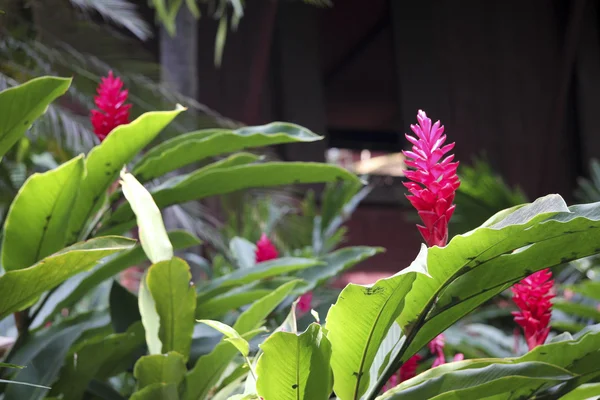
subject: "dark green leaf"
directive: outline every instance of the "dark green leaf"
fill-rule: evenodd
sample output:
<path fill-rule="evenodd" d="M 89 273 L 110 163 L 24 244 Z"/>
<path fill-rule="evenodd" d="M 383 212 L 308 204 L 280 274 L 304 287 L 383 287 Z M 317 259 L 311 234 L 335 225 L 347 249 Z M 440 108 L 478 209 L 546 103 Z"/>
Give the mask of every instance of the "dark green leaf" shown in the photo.
<path fill-rule="evenodd" d="M 198 302 L 205 302 L 217 295 L 222 293 L 232 288 L 260 280 L 269 278 L 319 265 L 325 265 L 321 261 L 312 259 L 294 258 L 280 258 L 260 263 L 251 268 L 239 269 L 230 274 L 223 276 L 212 281 L 208 285 L 199 288 Z"/>
<path fill-rule="evenodd" d="M 145 344 L 142 323 L 137 323 L 124 333 L 113 334 L 105 337 L 101 336 L 86 340 L 74 347 L 71 351 L 61 372 L 60 379 L 53 386 L 51 393 L 56 396 L 60 395 L 65 400 L 77 400 L 82 398 L 89 383 L 95 378 L 104 380 L 125 371 L 133 365 L 135 353 Z"/>
<path fill-rule="evenodd" d="M 92 313 L 79 316 L 73 319 L 68 320 L 32 335 L 21 349 L 15 355 L 12 360 L 16 363 L 26 367 L 15 375 L 15 380 L 41 385 L 50 386 L 56 379 L 72 344 L 87 330 L 99 328 L 108 324 L 110 319 L 104 314 L 96 314 Z M 5 393 L 5 400 L 21 400 L 26 399 L 31 400 L 42 399 L 47 395 L 47 390 L 38 388 L 13 385 L 9 385 Z"/>

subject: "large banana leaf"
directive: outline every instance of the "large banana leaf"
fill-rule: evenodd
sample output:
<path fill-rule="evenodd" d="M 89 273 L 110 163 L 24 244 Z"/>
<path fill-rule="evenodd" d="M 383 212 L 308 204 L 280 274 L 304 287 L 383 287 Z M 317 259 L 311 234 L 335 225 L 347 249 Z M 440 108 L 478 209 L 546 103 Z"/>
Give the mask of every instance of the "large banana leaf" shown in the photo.
<path fill-rule="evenodd" d="M 600 366 L 597 362 L 600 351 L 600 325 L 595 325 L 585 329 L 573 337 L 567 334 L 555 337 L 550 343 L 537 347 L 529 353 L 517 358 L 468 360 L 446 364 L 430 370 L 404 382 L 382 395 L 380 399 L 417 399 L 421 398 L 452 399 L 456 398 L 467 399 L 489 398 L 493 399 L 532 398 L 536 395 L 542 396 L 547 390 L 554 390 L 553 398 L 567 393 L 582 384 L 599 375 Z"/>
<path fill-rule="evenodd" d="M 225 194 L 244 189 L 285 185 L 330 182 L 339 180 L 358 181 L 357 177 L 346 170 L 337 166 L 318 163 L 288 162 L 266 162 L 268 163 L 244 165 L 227 168 L 204 170 L 198 170 L 187 175 L 173 178 L 151 192 L 156 204 L 161 208 L 194 200 L 198 200 L 212 196 Z M 114 213 L 101 231 L 102 234 L 109 234 L 113 232 L 122 232 L 133 226 L 133 213 L 129 204 L 123 204 Z"/>
<path fill-rule="evenodd" d="M 136 165 L 133 172 L 141 181 L 146 181 L 163 175 L 169 172 L 198 161 L 211 157 L 238 151 L 245 149 L 294 142 L 310 142 L 323 139 L 309 130 L 300 126 L 287 123 L 275 122 L 261 126 L 245 127 L 235 130 L 217 129 L 196 131 L 181 135 L 160 144 L 148 151 Z"/>

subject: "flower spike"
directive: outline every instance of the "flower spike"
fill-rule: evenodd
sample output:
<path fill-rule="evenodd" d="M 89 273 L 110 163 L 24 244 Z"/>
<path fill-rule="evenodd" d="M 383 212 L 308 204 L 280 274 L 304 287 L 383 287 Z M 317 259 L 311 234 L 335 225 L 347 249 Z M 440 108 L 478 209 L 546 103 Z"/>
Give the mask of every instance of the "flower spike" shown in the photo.
<path fill-rule="evenodd" d="M 444 127 L 438 121 L 433 124 L 424 111 L 419 110 L 417 117 L 418 125 L 411 125 L 411 129 L 416 137 L 405 135 L 408 141 L 413 145 L 412 150 L 403 152 L 406 157 L 405 165 L 414 169 L 405 172 L 405 176 L 412 181 L 403 183 L 411 194 L 406 197 L 416 209 L 424 225 L 416 225 L 428 246 L 446 246 L 448 239 L 448 223 L 456 207 L 452 203 L 460 182 L 456 173 L 459 163 L 453 161 L 455 155 L 443 156 L 454 148 L 454 143 L 444 145 L 446 138 L 444 134 Z"/>
<path fill-rule="evenodd" d="M 512 313 L 517 324 L 523 328 L 525 339 L 530 350 L 545 343 L 550 330 L 549 324 L 551 316 L 552 305 L 551 300 L 554 296 L 553 290 L 554 282 L 552 278 L 552 272 L 548 269 L 544 269 L 533 274 L 527 277 L 512 287 L 513 300 L 520 310 Z"/>
<path fill-rule="evenodd" d="M 91 110 L 91 122 L 93 126 L 95 134 L 101 142 L 105 139 L 112 130 L 118 126 L 129 123 L 129 112 L 132 104 L 125 104 L 128 96 L 128 90 L 122 90 L 123 84 L 122 80 L 118 77 L 114 77 L 110 70 L 108 76 L 102 78 L 97 90 L 98 95 L 94 97 L 95 103 L 99 110 Z"/>

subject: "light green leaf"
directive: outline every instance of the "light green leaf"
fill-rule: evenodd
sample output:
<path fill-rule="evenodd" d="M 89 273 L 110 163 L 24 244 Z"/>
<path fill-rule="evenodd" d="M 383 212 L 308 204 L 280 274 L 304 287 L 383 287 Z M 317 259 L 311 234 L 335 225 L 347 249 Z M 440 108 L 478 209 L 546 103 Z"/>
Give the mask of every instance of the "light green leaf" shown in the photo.
<path fill-rule="evenodd" d="M 2 110 L 2 119 L 0 119 L 0 158 L 22 137 L 36 119 L 45 113 L 50 103 L 67 91 L 71 83 L 72 79 L 45 76 L 31 80 L 21 85 L 4 90 L 0 92 L 0 110 Z"/>
<path fill-rule="evenodd" d="M 179 107 L 175 110 L 163 112 L 149 112 L 142 115 L 134 121 L 128 124 L 119 126 L 112 131 L 101 144 L 93 148 L 87 156 L 85 162 L 87 174 L 82 181 L 79 194 L 73 207 L 68 232 L 68 243 L 75 241 L 79 238 L 87 220 L 99 209 L 102 203 L 102 198 L 112 183 L 117 179 L 122 168 L 128 163 L 166 127 L 184 108 Z"/>
<path fill-rule="evenodd" d="M 131 250 L 122 252 L 100 265 L 86 276 L 71 293 L 58 303 L 50 315 L 55 315 L 61 310 L 72 306 L 84 297 L 94 288 L 129 267 L 143 263 L 147 258 L 141 246 L 137 244 Z M 185 231 L 175 230 L 168 233 L 169 240 L 171 241 L 175 250 L 186 249 L 200 244 L 201 242 L 197 237 Z"/>
<path fill-rule="evenodd" d="M 147 275 L 146 282 L 151 295 L 154 300 L 160 323 L 159 336 L 162 346 L 162 353 L 173 351 L 180 353 L 187 360 L 189 355 L 194 324 L 194 316 L 196 304 L 196 294 L 195 289 L 191 282 L 191 273 L 186 262 L 178 258 L 174 258 L 169 261 L 163 261 L 151 266 Z"/>
<path fill-rule="evenodd" d="M 260 280 L 269 278 L 315 266 L 324 265 L 321 261 L 313 259 L 295 258 L 290 257 L 276 259 L 260 263 L 251 268 L 240 269 L 216 279 L 212 281 L 207 285 L 199 288 L 198 302 L 204 302 L 232 288 Z"/>
<path fill-rule="evenodd" d="M 178 387 L 182 382 L 187 371 L 184 358 L 182 355 L 176 352 L 170 352 L 163 355 L 151 355 L 140 358 L 135 365 L 134 371 L 134 375 L 137 380 L 138 388 L 142 389 L 157 383 L 166 384 L 172 384 Z"/>
<path fill-rule="evenodd" d="M 161 383 L 156 383 L 146 387 L 141 390 L 134 393 L 130 398 L 130 400 L 179 400 L 179 396 L 177 386 L 171 383 L 167 384 Z"/>
<path fill-rule="evenodd" d="M 133 172 L 142 181 L 150 180 L 182 167 L 207 158 L 238 151 L 249 148 L 253 148 L 279 144 L 299 142 L 311 142 L 323 139 L 309 130 L 297 125 L 279 122 L 275 122 L 261 126 L 245 127 L 235 130 L 215 129 L 192 132 L 175 137 L 156 146 L 146 153 L 135 166 Z"/>
<path fill-rule="evenodd" d="M 54 383 L 51 394 L 66 400 L 71 399 L 75 400 L 83 398 L 88 385 L 93 379 L 107 379 L 127 370 L 133 364 L 135 353 L 143 348 L 144 343 L 144 332 L 140 322 L 131 326 L 128 332 L 106 336 L 100 335 L 84 341 L 71 349 L 60 375 L 58 382 Z"/>
<path fill-rule="evenodd" d="M 332 165 L 317 163 L 287 162 L 265 162 L 267 163 L 245 165 L 228 168 L 214 169 L 205 172 L 200 170 L 170 181 L 152 191 L 152 195 L 159 208 L 194 200 L 199 200 L 207 197 L 235 192 L 239 190 L 260 187 L 269 187 L 293 184 L 302 184 L 328 182 L 340 180 L 359 181 L 357 177 L 343 168 Z M 106 234 L 113 232 L 121 232 L 130 227 L 133 220 L 133 214 L 129 204 L 123 204 L 115 212 L 102 232 Z"/>
<path fill-rule="evenodd" d="M 526 276 L 536 271 L 595 254 L 600 250 L 596 245 L 600 238 L 600 203 L 567 207 L 559 195 L 549 195 L 508 214 L 501 212 L 502 217 L 488 227 L 476 229 L 466 234 L 457 236 L 444 248 L 433 247 L 428 250 L 427 268 L 431 278 L 418 276 L 406 300 L 406 305 L 398 320 L 406 336 L 406 340 L 398 355 L 379 379 L 377 387 L 381 387 L 392 373 L 406 360 L 440 333 L 480 305 Z M 371 399 L 377 393 L 369 393 Z"/>
<path fill-rule="evenodd" d="M 169 260 L 173 258 L 173 248 L 166 231 L 160 210 L 156 205 L 150 193 L 136 180 L 134 176 L 128 173 L 121 173 L 121 184 L 124 195 L 136 216 L 139 232 L 140 241 L 143 249 L 148 258 L 152 263 L 156 263 Z"/>
<path fill-rule="evenodd" d="M 53 170 L 40 174 L 34 174 L 24 183 L 11 205 L 5 223 L 2 247 L 2 266 L 7 272 L 29 267 L 41 259 L 63 248 L 66 242 L 66 234 L 65 227 L 69 219 L 72 205 L 76 197 L 83 172 L 83 156 L 79 156 Z"/>
<path fill-rule="evenodd" d="M 326 400 L 330 398 L 333 384 L 333 377 L 329 363 L 331 355 L 331 346 L 319 324 L 311 324 L 306 331 L 299 335 L 286 332 L 277 332 L 270 336 L 261 346 L 263 353 L 260 357 L 257 367 L 257 384 L 258 394 L 266 400 Z"/>
<path fill-rule="evenodd" d="M 0 277 L 0 292 L 3 296 L 0 300 L 0 319 L 12 313 L 23 309 L 31 305 L 45 292 L 57 286 L 73 275 L 92 267 L 104 257 L 120 251 L 130 249 L 135 241 L 118 237 L 103 237 L 76 244 L 61 251 L 45 258 L 38 263 L 28 268 L 9 272 Z"/>
<path fill-rule="evenodd" d="M 160 317 L 157 311 L 156 304 L 148 287 L 147 279 L 148 275 L 148 271 L 146 271 L 141 280 L 138 295 L 138 304 L 142 323 L 144 327 L 147 346 L 150 354 L 153 355 L 162 354 L 163 345 L 159 336 L 160 326 Z"/>
<path fill-rule="evenodd" d="M 239 237 L 234 237 L 230 242 L 230 249 L 240 268 L 248 268 L 253 267 L 256 263 L 256 256 L 255 252 L 257 247 L 251 242 L 243 238 Z"/>
<path fill-rule="evenodd" d="M 349 284 L 340 294 L 337 302 L 329 310 L 326 323 L 327 335 L 332 347 L 331 364 L 334 376 L 334 387 L 336 395 L 342 400 L 352 399 L 357 400 L 366 392 L 372 378 L 369 372 L 378 350 L 395 320 L 405 307 L 405 299 L 418 275 L 422 275 L 425 279 L 423 264 L 428 249 L 423 246 L 417 260 L 409 267 L 389 278 L 379 280 L 374 285 L 368 286 Z"/>
<path fill-rule="evenodd" d="M 587 384 L 579 386 L 579 387 L 572 391 L 568 394 L 564 396 L 560 397 L 560 400 L 597 400 L 600 396 L 600 383 L 590 383 L 592 384 Z"/>
<path fill-rule="evenodd" d="M 203 323 L 215 329 L 223 334 L 228 338 L 225 340 L 233 344 L 240 352 L 244 357 L 248 357 L 249 351 L 249 344 L 236 330 L 229 326 L 225 324 L 218 321 L 210 320 L 198 320 L 197 322 Z"/>
<path fill-rule="evenodd" d="M 186 390 L 184 400 L 193 400 L 205 398 L 213 387 L 215 386 L 231 361 L 235 357 L 237 350 L 232 344 L 226 341 L 221 341 L 213 350 L 212 352 L 199 358 L 195 365 L 186 377 Z M 291 281 L 281 286 L 268 295 L 255 302 L 246 310 L 241 315 L 233 326 L 235 330 L 247 340 L 250 340 L 254 335 L 258 333 L 257 329 L 263 325 L 263 320 L 291 293 L 295 286 L 300 281 Z M 253 330 L 254 334 L 250 334 Z"/>

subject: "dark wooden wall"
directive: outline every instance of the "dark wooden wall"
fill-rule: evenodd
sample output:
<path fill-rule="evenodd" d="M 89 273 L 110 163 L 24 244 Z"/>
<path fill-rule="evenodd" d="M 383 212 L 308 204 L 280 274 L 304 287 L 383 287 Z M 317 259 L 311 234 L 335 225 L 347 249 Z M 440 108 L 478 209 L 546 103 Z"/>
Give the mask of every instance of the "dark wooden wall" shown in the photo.
<path fill-rule="evenodd" d="M 212 58 L 216 23 L 206 21 L 200 24 L 199 43 L 199 99 L 225 115 L 249 123 L 261 123 L 273 120 L 287 120 L 305 125 L 319 133 L 326 133 L 329 128 L 397 131 L 400 141 L 421 108 L 444 123 L 449 139 L 456 142 L 456 156 L 464 164 L 483 151 L 496 169 L 512 184 L 519 185 L 531 198 L 556 191 L 571 201 L 576 177 L 586 172 L 589 158 L 600 155 L 600 137 L 596 127 L 600 100 L 600 38 L 598 30 L 598 0 L 514 0 L 492 1 L 470 0 L 374 0 L 369 6 L 360 0 L 336 1 L 333 10 L 319 10 L 298 2 L 251 2 L 237 32 L 228 35 L 223 66 L 215 71 Z M 371 205 L 359 210 L 351 225 L 351 243 L 386 246 L 389 252 L 367 268 L 392 271 L 400 269 L 411 260 L 419 237 L 411 224 L 405 222 L 400 208 L 384 208 Z M 282 154 L 289 159 L 322 160 L 326 146 L 325 142 L 312 146 L 289 146 Z"/>

